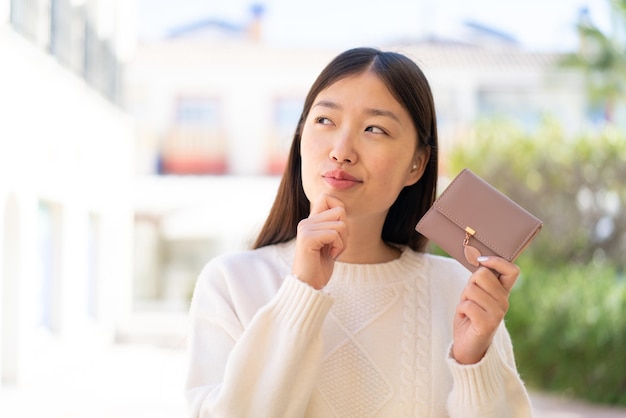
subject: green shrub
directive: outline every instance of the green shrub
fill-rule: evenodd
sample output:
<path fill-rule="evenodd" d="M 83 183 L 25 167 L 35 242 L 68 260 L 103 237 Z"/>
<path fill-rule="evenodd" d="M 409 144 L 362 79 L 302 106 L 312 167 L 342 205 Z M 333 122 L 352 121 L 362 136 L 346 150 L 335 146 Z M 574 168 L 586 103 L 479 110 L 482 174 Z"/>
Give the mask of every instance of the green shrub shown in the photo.
<path fill-rule="evenodd" d="M 530 387 L 568 393 L 574 396 L 596 402 L 626 405 L 626 279 L 613 268 L 591 264 L 587 266 L 571 265 L 551 270 L 543 268 L 525 262 L 521 264 L 522 274 L 510 297 L 510 308 L 505 321 L 512 336 L 520 374 Z"/>
<path fill-rule="evenodd" d="M 449 162 L 450 174 L 454 175 L 464 167 L 468 167 L 545 222 L 543 230 L 517 262 L 522 268 L 522 275 L 511 295 L 511 303 L 506 319 L 514 344 L 519 369 L 525 381 L 532 387 L 562 392 L 597 402 L 626 405 L 626 242 L 626 135 L 613 130 L 582 134 L 574 138 L 566 137 L 558 125 L 547 122 L 536 132 L 530 134 L 509 123 L 501 121 L 486 121 L 477 125 L 473 138 L 457 147 L 444 160 Z"/>
<path fill-rule="evenodd" d="M 550 265 L 577 262 L 605 261 L 626 268 L 626 136 L 614 130 L 583 134 L 575 138 L 567 138 L 556 124 L 547 122 L 536 133 L 528 134 L 510 123 L 499 121 L 478 123 L 473 139 L 455 148 L 449 157 L 451 175 L 455 174 L 463 168 L 468 167 L 545 222 L 544 229 L 528 250 L 535 261 Z"/>

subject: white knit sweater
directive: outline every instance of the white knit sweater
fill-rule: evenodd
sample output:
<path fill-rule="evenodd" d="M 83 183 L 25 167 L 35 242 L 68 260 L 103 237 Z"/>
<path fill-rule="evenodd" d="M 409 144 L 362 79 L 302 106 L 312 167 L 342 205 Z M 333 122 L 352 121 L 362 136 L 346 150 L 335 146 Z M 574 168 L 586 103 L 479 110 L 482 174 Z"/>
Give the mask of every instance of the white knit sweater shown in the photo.
<path fill-rule="evenodd" d="M 219 257 L 208 263 L 198 279 L 190 310 L 189 370 L 186 391 L 192 417 L 248 417 L 252 418 L 331 417 L 443 417 L 482 418 L 531 417 L 532 413 L 526 390 L 517 373 L 510 338 L 502 324 L 483 360 L 476 365 L 462 366 L 450 358 L 454 312 L 469 273 L 457 261 L 404 249 L 400 258 L 383 264 L 361 265 L 336 262 L 331 280 L 323 291 L 318 291 L 289 275 L 295 246 L 293 242 Z"/>

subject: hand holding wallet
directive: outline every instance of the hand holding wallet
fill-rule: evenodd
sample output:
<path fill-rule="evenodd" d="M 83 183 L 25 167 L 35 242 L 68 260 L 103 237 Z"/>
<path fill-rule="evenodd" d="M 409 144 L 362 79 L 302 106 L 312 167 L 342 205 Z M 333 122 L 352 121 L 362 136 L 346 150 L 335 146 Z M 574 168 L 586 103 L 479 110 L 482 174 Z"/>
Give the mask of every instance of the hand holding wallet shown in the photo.
<path fill-rule="evenodd" d="M 482 256 L 496 255 L 513 262 L 530 243 L 542 228 L 544 223 L 468 169 L 464 169 L 451 183 L 417 224 L 415 229 L 423 235 L 431 240 L 472 272 L 479 268 L 477 257 Z"/>

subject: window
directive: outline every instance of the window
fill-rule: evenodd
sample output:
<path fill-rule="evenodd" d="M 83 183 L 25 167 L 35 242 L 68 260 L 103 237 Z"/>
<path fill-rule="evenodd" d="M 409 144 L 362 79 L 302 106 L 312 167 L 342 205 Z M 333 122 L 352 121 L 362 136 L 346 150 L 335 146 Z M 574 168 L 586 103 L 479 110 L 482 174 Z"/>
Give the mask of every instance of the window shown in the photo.
<path fill-rule="evenodd" d="M 505 118 L 514 120 L 518 122 L 527 129 L 532 129 L 537 127 L 541 121 L 541 110 L 540 95 L 532 93 L 534 92 L 521 87 L 515 88 L 494 88 L 483 88 L 478 91 L 478 108 L 480 117 L 497 118 Z"/>
<path fill-rule="evenodd" d="M 61 248 L 61 217 L 60 208 L 53 204 L 46 202 L 39 202 L 39 222 L 38 226 L 39 238 L 39 284 L 38 294 L 40 301 L 38 305 L 40 309 L 38 316 L 39 324 L 53 332 L 58 332 L 60 328 L 60 306 L 61 282 L 60 278 Z"/>
<path fill-rule="evenodd" d="M 73 6 L 71 0 L 51 0 L 50 9 L 50 39 L 49 52 L 64 66 L 72 71 L 76 74 L 83 77 L 85 69 L 85 32 L 87 27 L 86 16 L 86 9 L 84 5 L 79 5 Z"/>
<path fill-rule="evenodd" d="M 12 25 L 17 32 L 21 34 L 32 42 L 38 45 L 47 45 L 47 39 L 44 34 L 49 15 L 48 17 L 47 11 L 42 2 L 35 0 L 11 0 L 10 5 L 10 20 Z"/>
<path fill-rule="evenodd" d="M 304 100 L 299 98 L 282 97 L 284 98 L 277 98 L 274 103 L 273 131 L 268 142 L 268 149 L 267 172 L 270 174 L 282 174 L 285 166 L 289 150 L 303 107 Z"/>
<path fill-rule="evenodd" d="M 171 128 L 166 133 L 162 145 L 160 159 L 159 174 L 224 174 L 227 170 L 226 139 L 223 133 L 220 101 L 214 98 L 194 97 L 181 97 L 175 103 L 174 118 Z"/>

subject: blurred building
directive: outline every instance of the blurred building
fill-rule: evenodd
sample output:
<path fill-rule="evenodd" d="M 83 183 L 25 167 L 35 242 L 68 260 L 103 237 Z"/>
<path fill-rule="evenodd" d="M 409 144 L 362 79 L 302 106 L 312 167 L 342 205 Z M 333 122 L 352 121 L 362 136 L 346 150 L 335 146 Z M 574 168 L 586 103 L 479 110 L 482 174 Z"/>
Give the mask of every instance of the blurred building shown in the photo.
<path fill-rule="evenodd" d="M 341 50 L 277 47 L 263 43 L 261 15 L 256 10 L 248 23 L 239 25 L 214 19 L 205 19 L 174 30 L 166 38 L 141 44 L 126 74 L 129 111 L 137 117 L 139 133 L 136 166 L 137 174 L 206 175 L 278 175 L 282 172 L 285 156 L 307 91 L 319 72 Z M 545 116 L 552 116 L 573 132 L 585 124 L 585 99 L 580 77 L 573 71 L 558 67 L 560 54 L 524 50 L 512 37 L 472 22 L 467 22 L 463 40 L 436 38 L 402 41 L 376 47 L 401 51 L 414 59 L 421 67 L 432 85 L 438 112 L 438 123 L 444 143 L 451 144 L 468 136 L 473 123 L 480 118 L 503 117 L 516 121 L 529 130 L 537 127 Z"/>
<path fill-rule="evenodd" d="M 477 121 L 493 119 L 509 120 L 531 133 L 537 130 L 546 118 L 553 118 L 563 126 L 564 131 L 571 135 L 585 127 L 587 122 L 585 93 L 580 73 L 559 66 L 560 54 L 555 53 L 527 51 L 515 44 L 507 42 L 487 45 L 435 40 L 413 44 L 403 44 L 396 47 L 410 56 L 421 66 L 431 85 L 437 110 L 438 126 L 442 163 L 445 171 L 445 156 L 456 144 L 471 139 L 473 127 Z"/>
<path fill-rule="evenodd" d="M 244 248 L 249 245 L 269 209 L 307 91 L 317 75 L 340 50 L 276 47 L 263 43 L 262 10 L 255 9 L 247 22 L 235 23 L 206 18 L 174 30 L 163 39 L 139 45 L 136 55 L 126 74 L 126 99 L 131 113 L 137 118 L 138 134 L 135 167 L 138 178 L 135 204 L 136 220 L 136 294 L 146 307 L 152 306 L 185 309 L 195 280 L 203 264 L 212 256 L 227 250 Z M 510 37 L 474 23 L 467 25 L 463 42 L 444 39 L 405 41 L 379 47 L 403 51 L 421 65 L 433 88 L 438 114 L 443 171 L 446 153 L 458 142 L 471 138 L 472 123 L 483 117 L 509 117 L 530 130 L 536 128 L 545 115 L 552 115 L 572 132 L 583 125 L 585 118 L 584 94 L 579 77 L 557 67 L 558 54 L 526 52 Z"/>
<path fill-rule="evenodd" d="M 276 50 L 261 41 L 260 12 L 257 8 L 249 20 L 241 25 L 210 19 L 174 30 L 168 39 L 139 45 L 137 54 L 125 73 L 126 101 L 129 111 L 136 119 L 138 132 L 135 159 L 136 178 L 135 185 L 135 307 L 137 311 L 186 311 L 193 285 L 203 265 L 216 254 L 249 246 L 268 211 L 273 200 L 290 142 L 308 87 L 335 51 L 319 50 Z"/>
<path fill-rule="evenodd" d="M 120 109 L 122 69 L 135 49 L 135 6 L 133 0 L 0 0 L 0 216 L 0 368 L 2 385 L 29 385 L 59 361 L 55 356 L 68 341 L 82 347 L 97 341 L 112 341 L 117 323 L 129 313 L 131 305 L 132 264 L 131 260 L 133 224 L 130 187 L 133 169 L 134 125 L 131 118 Z"/>

